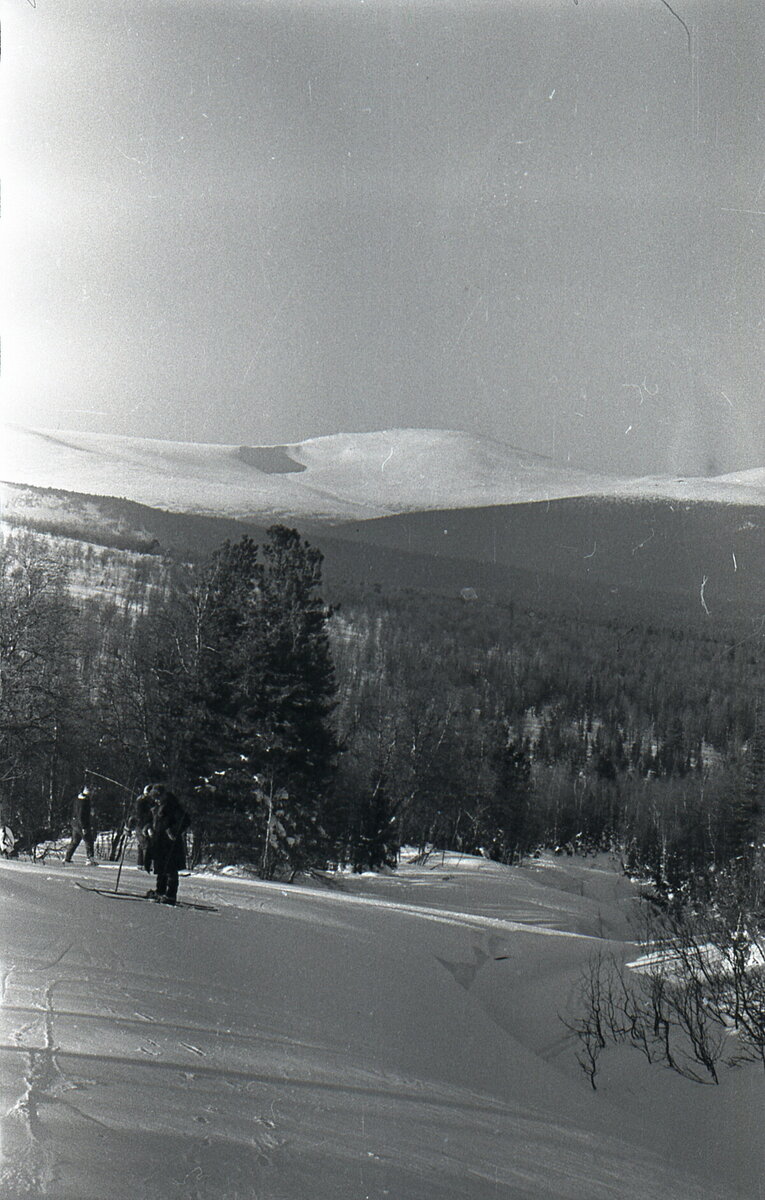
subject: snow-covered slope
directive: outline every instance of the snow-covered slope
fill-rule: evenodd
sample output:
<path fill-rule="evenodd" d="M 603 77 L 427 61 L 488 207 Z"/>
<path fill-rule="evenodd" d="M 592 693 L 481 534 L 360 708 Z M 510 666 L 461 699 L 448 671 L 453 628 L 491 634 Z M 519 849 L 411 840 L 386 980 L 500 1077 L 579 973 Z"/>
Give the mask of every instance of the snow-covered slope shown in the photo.
<path fill-rule="evenodd" d="M 719 484 L 729 485 L 765 491 L 765 467 L 761 467 L 719 476 L 716 480 Z"/>
<path fill-rule="evenodd" d="M 708 500 L 755 505 L 765 504 L 763 472 L 750 472 L 718 479 L 618 479 L 564 468 L 549 460 L 482 437 L 451 431 L 414 429 L 332 435 L 285 446 L 257 447 L 187 443 L 105 435 L 33 430 L 8 425 L 0 429 L 0 481 L 99 496 L 115 496 L 169 511 L 261 520 L 285 518 L 338 521 L 356 520 L 412 511 L 514 504 L 583 496 Z"/>
<path fill-rule="evenodd" d="M 627 881 L 605 865 L 544 859 L 532 867 L 508 869 L 481 860 L 440 857 L 391 877 L 355 877 L 327 889 L 210 877 L 183 879 L 181 894 L 218 904 L 218 914 L 168 908 L 80 891 L 73 879 L 114 883 L 114 870 L 50 864 L 0 863 L 0 1084 L 3 1116 L 0 1192 L 6 1200 L 39 1195 L 68 1200 L 363 1200 L 639 1200 L 756 1200 L 764 1164 L 761 1133 L 765 1078 L 755 1067 L 727 1073 L 720 1088 L 695 1086 L 623 1049 L 606 1056 L 598 1093 L 591 1092 L 558 1014 L 569 1012 L 581 969 L 594 949 L 625 950 L 626 915 L 634 902 Z M 147 878 L 126 866 L 121 888 L 137 891 Z"/>

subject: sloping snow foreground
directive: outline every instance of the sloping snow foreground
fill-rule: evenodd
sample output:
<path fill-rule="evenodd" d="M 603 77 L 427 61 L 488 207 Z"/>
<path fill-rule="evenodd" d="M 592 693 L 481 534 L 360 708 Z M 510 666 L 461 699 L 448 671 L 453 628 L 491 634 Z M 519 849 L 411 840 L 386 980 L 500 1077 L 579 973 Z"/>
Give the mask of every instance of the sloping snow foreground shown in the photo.
<path fill-rule="evenodd" d="M 557 1016 L 570 1010 L 582 966 L 597 947 L 630 952 L 627 917 L 634 904 L 628 883 L 605 863 L 550 860 L 512 870 L 477 860 L 438 857 L 390 876 L 344 878 L 331 886 L 286 886 L 213 876 L 182 879 L 182 895 L 218 905 L 216 914 L 101 896 L 74 887 L 75 878 L 113 887 L 114 869 L 8 862 L 0 863 L 0 1037 L 2 1137 L 1 1197 L 51 1196 L 61 1200 L 373 1200 L 472 1200 L 476 1198 L 724 1198 L 762 1196 L 763 1073 L 755 1068 L 727 1073 L 721 1088 L 695 1086 L 625 1050 L 606 1055 L 599 1090 L 594 1094 L 575 1062 L 572 1041 Z M 147 878 L 132 867 L 123 870 L 121 888 L 143 890 Z"/>

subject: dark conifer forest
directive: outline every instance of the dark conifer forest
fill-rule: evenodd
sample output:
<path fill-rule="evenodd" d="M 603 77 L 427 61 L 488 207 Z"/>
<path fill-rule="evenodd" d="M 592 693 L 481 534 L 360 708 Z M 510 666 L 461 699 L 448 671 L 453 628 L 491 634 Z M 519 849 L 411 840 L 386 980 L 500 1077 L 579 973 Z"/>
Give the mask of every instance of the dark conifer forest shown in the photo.
<path fill-rule="evenodd" d="M 442 593 L 333 580 L 330 595 L 322 576 L 322 555 L 296 531 L 276 525 L 258 545 L 250 537 L 227 542 L 203 562 L 182 564 L 135 555 L 120 586 L 98 586 L 100 552 L 71 541 L 66 555 L 51 556 L 51 541 L 25 536 L 6 538 L 0 580 L 0 798 L 3 819 L 25 843 L 65 830 L 72 797 L 87 778 L 97 787 L 96 812 L 101 829 L 120 829 L 131 795 L 155 778 L 169 782 L 192 810 L 193 861 L 246 862 L 266 877 L 342 865 L 359 870 L 394 867 L 400 845 L 461 851 L 511 863 L 543 846 L 568 854 L 610 849 L 668 894 L 701 883 L 716 871 L 752 862 L 763 836 L 762 800 L 765 787 L 765 713 L 762 696 L 765 621 L 755 610 L 711 617 L 702 608 L 661 600 L 592 605 L 570 603 L 564 594 Z"/>

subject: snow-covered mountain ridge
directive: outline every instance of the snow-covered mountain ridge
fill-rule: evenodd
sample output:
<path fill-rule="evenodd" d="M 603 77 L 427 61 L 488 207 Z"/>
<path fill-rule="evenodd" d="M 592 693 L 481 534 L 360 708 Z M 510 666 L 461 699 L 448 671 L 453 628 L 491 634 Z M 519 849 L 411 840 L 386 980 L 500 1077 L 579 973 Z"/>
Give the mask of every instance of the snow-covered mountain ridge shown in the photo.
<path fill-rule="evenodd" d="M 367 519 L 408 512 L 519 504 L 580 497 L 698 501 L 765 506 L 765 469 L 711 478 L 620 478 L 567 468 L 550 460 L 477 435 L 447 430 L 405 429 L 331 435 L 282 446 L 245 446 L 180 442 L 102 434 L 39 430 L 7 425 L 0 427 L 0 480 L 8 484 L 122 498 L 161 510 L 256 520 L 289 518 L 329 522 Z"/>

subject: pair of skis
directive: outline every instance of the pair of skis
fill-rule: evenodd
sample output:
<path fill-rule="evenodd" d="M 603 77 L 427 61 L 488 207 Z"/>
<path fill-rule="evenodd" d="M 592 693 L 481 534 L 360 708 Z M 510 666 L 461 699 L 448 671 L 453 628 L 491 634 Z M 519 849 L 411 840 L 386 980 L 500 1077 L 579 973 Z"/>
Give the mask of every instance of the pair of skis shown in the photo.
<path fill-rule="evenodd" d="M 131 892 L 121 892 L 75 881 L 75 885 L 81 889 L 103 896 L 137 901 L 154 900 L 154 898 L 141 893 Z M 183 900 L 176 900 L 174 907 L 194 909 L 201 911 L 218 912 L 217 908 L 211 905 Z"/>

